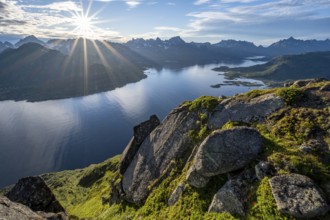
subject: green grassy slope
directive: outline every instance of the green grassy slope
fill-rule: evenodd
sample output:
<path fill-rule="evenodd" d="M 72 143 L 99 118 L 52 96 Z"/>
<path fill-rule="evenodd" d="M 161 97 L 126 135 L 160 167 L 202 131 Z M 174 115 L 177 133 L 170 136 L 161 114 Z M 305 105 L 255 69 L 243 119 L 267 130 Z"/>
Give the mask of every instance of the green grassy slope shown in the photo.
<path fill-rule="evenodd" d="M 183 164 L 179 161 L 173 161 L 176 167 L 166 179 L 157 187 L 155 187 L 143 205 L 139 207 L 125 202 L 111 206 L 107 203 L 102 204 L 102 197 L 109 198 L 111 181 L 119 181 L 121 177 L 117 171 L 120 155 L 99 164 L 90 166 L 84 169 L 47 174 L 43 176 L 69 214 L 78 218 L 93 219 L 199 219 L 240 219 L 240 216 L 233 216 L 227 213 L 208 213 L 207 209 L 215 193 L 227 180 L 226 174 L 213 177 L 205 189 L 197 189 L 186 184 L 184 193 L 175 205 L 168 207 L 167 202 L 171 194 L 178 184 L 185 181 L 187 171 L 190 166 L 190 162 Z M 330 103 L 330 91 L 325 94 L 318 89 L 329 82 L 323 82 L 300 88 L 293 87 L 263 90 L 255 90 L 235 97 L 236 99 L 247 100 L 268 93 L 273 93 L 283 98 L 286 102 L 286 106 L 270 115 L 264 123 L 243 124 L 257 129 L 265 139 L 265 149 L 256 160 L 268 160 L 277 170 L 277 174 L 290 173 L 298 173 L 311 177 L 329 196 L 330 172 L 330 156 L 329 152 L 330 140 L 330 106 L 326 104 L 314 105 L 309 101 L 318 99 L 318 103 Z M 291 219 L 290 217 L 282 214 L 277 211 L 274 198 L 272 196 L 267 176 L 261 181 L 255 185 L 254 189 L 246 199 L 248 205 L 246 219 Z M 210 132 L 204 125 L 207 119 L 202 110 L 205 109 L 212 110 L 219 99 L 211 97 L 202 97 L 191 102 L 186 102 L 181 105 L 189 106 L 190 111 L 199 111 L 200 118 L 197 122 L 200 126 L 199 130 L 190 132 L 197 144 Z M 327 150 L 314 150 L 310 153 L 302 153 L 298 147 L 303 144 L 315 139 L 319 140 Z M 221 129 L 226 129 L 242 125 L 238 122 L 228 122 Z M 330 214 L 320 219 L 330 219 Z M 249 167 L 255 166 L 254 162 Z"/>

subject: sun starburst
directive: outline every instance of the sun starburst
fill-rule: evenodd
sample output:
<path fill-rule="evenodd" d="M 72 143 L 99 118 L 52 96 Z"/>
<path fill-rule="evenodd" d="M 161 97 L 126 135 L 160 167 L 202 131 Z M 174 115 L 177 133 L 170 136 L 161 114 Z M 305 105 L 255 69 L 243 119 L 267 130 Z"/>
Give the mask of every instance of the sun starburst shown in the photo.
<path fill-rule="evenodd" d="M 74 25 L 76 26 L 75 32 L 76 31 L 79 36 L 84 37 L 89 37 L 91 35 L 93 28 L 92 21 L 91 17 L 89 17 L 85 15 L 78 15 L 73 17 L 74 21 Z"/>

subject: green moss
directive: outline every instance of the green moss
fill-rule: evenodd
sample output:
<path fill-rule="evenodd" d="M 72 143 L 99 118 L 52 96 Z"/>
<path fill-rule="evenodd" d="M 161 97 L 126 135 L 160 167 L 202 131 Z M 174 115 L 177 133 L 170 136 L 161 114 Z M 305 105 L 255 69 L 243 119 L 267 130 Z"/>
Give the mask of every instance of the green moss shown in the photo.
<path fill-rule="evenodd" d="M 221 129 L 225 130 L 228 129 L 229 129 L 240 126 L 251 126 L 251 124 L 249 123 L 243 122 L 229 121 L 223 125 Z"/>
<path fill-rule="evenodd" d="M 312 138 L 316 138 L 316 137 L 326 133 L 329 128 L 330 120 L 329 116 L 330 110 L 329 108 L 323 109 L 296 108 L 295 108 L 290 109 L 284 109 L 272 115 L 271 120 L 273 124 L 271 131 L 274 136 L 284 138 L 296 144 L 301 144 L 305 141 Z"/>
<path fill-rule="evenodd" d="M 278 90 L 276 89 L 265 89 L 261 90 L 255 89 L 257 90 L 252 90 L 248 92 L 238 95 L 237 99 L 248 101 L 254 98 L 267 94 L 273 93 Z"/>
<path fill-rule="evenodd" d="M 292 105 L 296 103 L 301 100 L 304 96 L 303 90 L 299 88 L 293 87 L 290 87 L 286 88 L 281 88 L 277 90 L 277 95 L 279 95 L 284 101 L 287 105 Z"/>
<path fill-rule="evenodd" d="M 259 184 L 255 193 L 255 197 L 254 198 L 250 204 L 247 216 L 247 219 L 259 219 L 268 220 L 270 219 L 275 220 L 294 219 L 280 213 L 277 209 L 275 200 L 272 195 L 271 189 L 269 183 L 269 178 L 265 177 Z"/>
<path fill-rule="evenodd" d="M 189 103 L 189 110 L 192 111 L 199 111 L 203 109 L 209 111 L 207 112 L 212 112 L 215 108 L 220 102 L 220 99 L 215 97 L 209 96 L 202 96 L 194 100 Z"/>

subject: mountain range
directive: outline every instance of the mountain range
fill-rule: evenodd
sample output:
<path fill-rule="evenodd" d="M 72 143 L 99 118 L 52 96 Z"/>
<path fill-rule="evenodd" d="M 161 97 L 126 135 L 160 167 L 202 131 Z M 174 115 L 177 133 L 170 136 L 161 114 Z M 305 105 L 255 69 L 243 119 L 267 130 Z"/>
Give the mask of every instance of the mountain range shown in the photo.
<path fill-rule="evenodd" d="M 204 64 L 220 62 L 240 62 L 247 57 L 263 56 L 265 60 L 281 55 L 291 55 L 319 51 L 330 51 L 330 40 L 299 40 L 291 37 L 277 42 L 267 47 L 259 46 L 247 41 L 225 40 L 215 44 L 205 43 L 186 42 L 178 36 L 168 40 L 154 39 L 133 39 L 125 43 L 114 43 L 106 41 L 92 40 L 82 38 L 74 39 L 52 39 L 45 42 L 32 35 L 20 40 L 14 44 L 7 42 L 0 42 L 0 100 L 12 99 L 17 100 L 27 100 L 32 101 L 63 98 L 86 95 L 109 90 L 123 86 L 129 83 L 138 81 L 146 77 L 143 72 L 144 68 L 152 67 L 157 68 L 164 67 L 181 67 L 198 64 Z M 310 61 L 306 61 L 302 66 Z"/>
<path fill-rule="evenodd" d="M 253 42 L 234 40 L 223 40 L 217 43 L 213 44 L 206 42 L 207 43 L 186 42 L 178 36 L 165 40 L 161 40 L 160 38 L 152 39 L 147 39 L 139 38 L 130 40 L 125 43 L 119 44 L 127 47 L 148 59 L 162 65 L 186 65 L 200 63 L 230 60 L 239 60 L 249 56 L 260 56 L 273 57 L 281 55 L 287 55 L 304 53 L 309 52 L 326 51 L 330 51 L 330 40 L 304 40 L 296 39 L 292 37 L 278 41 L 268 46 L 256 46 Z M 0 53 L 6 49 L 9 48 L 19 47 L 26 43 L 37 43 L 50 49 L 54 49 L 58 50 L 64 54 L 69 54 L 73 44 L 77 40 L 73 39 L 64 40 L 62 39 L 51 39 L 46 42 L 40 40 L 32 35 L 19 40 L 15 45 L 8 42 L 0 42 Z"/>

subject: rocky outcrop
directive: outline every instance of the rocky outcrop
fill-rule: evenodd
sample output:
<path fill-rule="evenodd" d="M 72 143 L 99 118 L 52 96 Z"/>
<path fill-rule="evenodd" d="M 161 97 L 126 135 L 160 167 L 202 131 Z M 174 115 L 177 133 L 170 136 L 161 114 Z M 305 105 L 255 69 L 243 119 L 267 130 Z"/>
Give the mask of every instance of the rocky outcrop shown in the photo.
<path fill-rule="evenodd" d="M 323 194 L 313 182 L 311 179 L 305 176 L 297 174 L 286 174 L 288 175 L 275 176 L 269 180 L 273 196 L 274 196 L 278 210 L 283 213 L 299 218 L 311 218 L 323 215 L 329 210 L 329 206 L 324 198 Z"/>
<path fill-rule="evenodd" d="M 187 173 L 186 180 L 188 184 L 197 188 L 204 188 L 206 186 L 210 179 L 209 177 L 206 177 L 201 174 L 199 174 L 194 166 L 191 166 L 188 171 Z"/>
<path fill-rule="evenodd" d="M 141 123 L 133 128 L 134 133 L 132 138 L 128 145 L 126 147 L 122 155 L 121 160 L 119 166 L 119 170 L 121 174 L 124 174 L 127 168 L 138 150 L 140 146 L 145 139 L 160 123 L 159 119 L 156 115 L 152 115 L 149 120 L 146 121 Z"/>
<path fill-rule="evenodd" d="M 41 177 L 37 176 L 32 177 L 28 177 L 20 179 L 16 184 L 6 195 L 11 201 L 23 204 L 30 208 L 34 211 L 39 211 L 56 213 L 61 212 L 65 212 L 64 208 L 61 205 L 57 200 L 52 192 Z"/>
<path fill-rule="evenodd" d="M 195 157 L 193 166 L 187 176 L 187 182 L 191 185 L 198 187 L 200 178 L 197 176 L 210 177 L 241 169 L 255 159 L 261 150 L 263 145 L 263 141 L 261 136 L 257 130 L 246 127 L 237 127 L 232 129 L 215 131 L 205 139 L 199 147 Z M 193 180 L 199 180 L 196 182 Z"/>
<path fill-rule="evenodd" d="M 35 212 L 33 211 L 28 207 L 22 204 L 13 202 L 8 199 L 8 198 L 0 196 L 0 219 L 3 220 L 66 220 L 70 219 L 67 216 L 64 212 L 56 213 L 50 213 L 39 211 Z"/>
<path fill-rule="evenodd" d="M 168 200 L 168 206 L 172 206 L 173 205 L 179 200 L 181 195 L 183 194 L 184 190 L 184 183 L 180 183 L 175 189 L 172 193 L 169 199 Z"/>
<path fill-rule="evenodd" d="M 39 215 L 44 218 L 48 220 L 69 220 L 68 216 L 64 213 L 63 212 L 57 213 L 49 213 L 38 211 L 39 212 L 35 212 Z"/>
<path fill-rule="evenodd" d="M 24 205 L 10 201 L 8 198 L 0 196 L 0 219 L 7 220 L 42 220 L 45 219 L 31 210 L 31 209 Z"/>
<path fill-rule="evenodd" d="M 125 199 L 130 202 L 139 203 L 143 201 L 148 194 L 148 188 L 150 184 L 159 178 L 166 170 L 172 161 L 180 160 L 184 163 L 189 156 L 194 146 L 194 143 L 189 135 L 189 131 L 196 128 L 196 121 L 198 117 L 197 113 L 189 111 L 188 107 L 182 107 L 172 111 L 164 120 L 162 124 L 155 128 L 143 142 L 134 157 L 123 176 L 122 185 L 125 194 Z"/>
<path fill-rule="evenodd" d="M 284 87 L 294 86 L 298 87 L 302 87 L 310 84 L 320 82 L 327 81 L 326 79 L 322 78 L 316 78 L 312 79 L 306 79 L 293 81 L 285 83 L 284 82 Z"/>
<path fill-rule="evenodd" d="M 217 129 L 222 127 L 226 122 L 230 121 L 245 122 L 247 123 L 252 122 L 256 122 L 264 120 L 270 114 L 284 106 L 283 100 L 279 97 L 272 94 L 267 94 L 248 100 L 243 100 L 235 98 L 225 100 L 218 105 L 217 109 L 211 116 L 208 123 L 208 127 L 211 129 Z"/>
<path fill-rule="evenodd" d="M 246 202 L 248 198 L 248 194 L 253 188 L 253 184 L 257 181 L 255 174 L 252 170 L 246 170 L 237 176 L 227 181 L 223 187 L 215 194 L 211 203 L 209 207 L 209 212 L 227 212 L 233 214 L 245 215 L 245 210 Z"/>
<path fill-rule="evenodd" d="M 260 180 L 262 180 L 264 177 L 269 176 L 273 176 L 275 172 L 273 168 L 269 162 L 264 161 L 260 161 L 255 167 L 255 169 L 256 177 Z"/>

